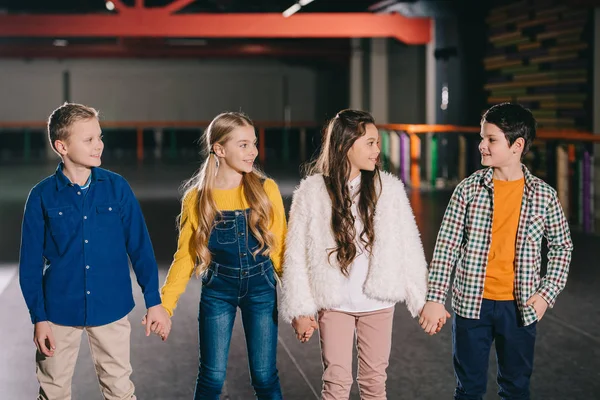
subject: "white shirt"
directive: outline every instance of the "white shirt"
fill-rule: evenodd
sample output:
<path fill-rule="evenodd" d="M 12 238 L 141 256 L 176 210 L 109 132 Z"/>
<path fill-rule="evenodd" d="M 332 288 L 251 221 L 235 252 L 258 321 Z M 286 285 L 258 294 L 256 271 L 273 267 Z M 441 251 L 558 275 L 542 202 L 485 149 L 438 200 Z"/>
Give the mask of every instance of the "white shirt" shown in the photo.
<path fill-rule="evenodd" d="M 395 304 L 393 303 L 384 302 L 367 297 L 364 293 L 363 287 L 369 270 L 369 258 L 370 254 L 366 251 L 362 242 L 358 239 L 363 228 L 363 224 L 358 213 L 358 201 L 361 178 L 361 173 L 357 177 L 349 182 L 348 186 L 352 200 L 351 212 L 355 219 L 355 227 L 356 233 L 355 244 L 357 252 L 356 257 L 348 269 L 349 275 L 344 282 L 343 290 L 345 299 L 339 307 L 333 308 L 333 310 L 348 312 L 367 312 L 379 310 L 391 307 Z"/>

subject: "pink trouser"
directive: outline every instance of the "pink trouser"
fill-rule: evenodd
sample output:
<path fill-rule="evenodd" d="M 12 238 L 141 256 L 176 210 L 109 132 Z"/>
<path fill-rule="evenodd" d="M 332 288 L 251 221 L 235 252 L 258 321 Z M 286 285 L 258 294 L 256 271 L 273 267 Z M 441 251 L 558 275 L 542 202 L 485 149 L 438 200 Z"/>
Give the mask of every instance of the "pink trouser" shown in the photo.
<path fill-rule="evenodd" d="M 328 310 L 320 310 L 319 315 L 319 329 L 321 349 L 323 364 L 323 379 L 322 400 L 335 400 L 348 399 L 353 382 L 352 369 L 352 357 L 355 331 L 358 356 L 358 375 L 357 380 L 362 400 L 386 400 L 386 370 L 388 366 L 391 347 L 392 328 L 394 311 L 394 307 L 370 312 L 352 313 Z"/>

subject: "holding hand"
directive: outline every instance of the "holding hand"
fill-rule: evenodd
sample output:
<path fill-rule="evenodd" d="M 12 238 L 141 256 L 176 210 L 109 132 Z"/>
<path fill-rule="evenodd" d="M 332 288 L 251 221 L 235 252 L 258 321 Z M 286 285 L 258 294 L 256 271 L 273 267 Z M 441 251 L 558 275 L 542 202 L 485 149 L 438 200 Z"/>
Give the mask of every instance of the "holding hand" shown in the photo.
<path fill-rule="evenodd" d="M 294 329 L 298 339 L 303 343 L 307 342 L 311 337 L 316 329 L 318 329 L 318 325 L 313 314 L 313 316 L 302 316 L 294 318 L 292 322 L 292 326 Z"/>
<path fill-rule="evenodd" d="M 532 306 L 537 316 L 538 322 L 539 320 L 540 322 L 548 308 L 548 303 L 538 294 L 534 294 L 534 295 L 530 297 L 528 301 L 526 303 L 527 306 Z"/>
<path fill-rule="evenodd" d="M 47 321 L 35 323 L 34 330 L 34 336 L 33 340 L 39 352 L 43 354 L 48 357 L 52 357 L 56 348 L 55 345 L 55 341 L 51 327 Z"/>
<path fill-rule="evenodd" d="M 426 333 L 430 335 L 433 335 L 439 332 L 443 326 L 451 316 L 446 310 L 443 304 L 431 301 L 428 301 L 423 308 L 420 315 L 419 323 Z"/>
<path fill-rule="evenodd" d="M 166 341 L 169 335 L 171 329 L 172 323 L 170 317 L 168 313 L 161 304 L 151 307 L 147 310 L 147 314 L 142 318 L 142 324 L 146 326 L 146 336 L 149 336 L 151 332 L 152 332 L 160 336 L 163 341 Z"/>

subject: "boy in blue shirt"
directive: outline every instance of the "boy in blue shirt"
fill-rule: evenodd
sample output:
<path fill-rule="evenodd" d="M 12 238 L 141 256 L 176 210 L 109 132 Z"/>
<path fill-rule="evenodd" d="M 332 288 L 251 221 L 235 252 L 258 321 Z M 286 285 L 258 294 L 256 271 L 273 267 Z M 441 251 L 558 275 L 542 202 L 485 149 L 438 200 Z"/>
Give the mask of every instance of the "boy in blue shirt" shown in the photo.
<path fill-rule="evenodd" d="M 83 330 L 88 334 L 91 351 L 104 399 L 135 399 L 134 386 L 130 379 L 132 370 L 130 362 L 130 326 L 127 316 L 134 306 L 129 265 L 130 260 L 143 294 L 147 309 L 146 336 L 153 332 L 166 338 L 171 326 L 170 318 L 162 306 L 158 288 L 158 271 L 151 242 L 139 204 L 126 180 L 115 173 L 99 168 L 103 149 L 102 134 L 96 109 L 78 104 L 66 103 L 53 112 L 48 121 L 49 142 L 62 160 L 55 173 L 34 186 L 27 200 L 23 220 L 19 275 L 21 288 L 34 326 L 34 342 L 36 346 L 37 377 L 40 385 L 39 399 L 71 399 L 71 383 Z"/>

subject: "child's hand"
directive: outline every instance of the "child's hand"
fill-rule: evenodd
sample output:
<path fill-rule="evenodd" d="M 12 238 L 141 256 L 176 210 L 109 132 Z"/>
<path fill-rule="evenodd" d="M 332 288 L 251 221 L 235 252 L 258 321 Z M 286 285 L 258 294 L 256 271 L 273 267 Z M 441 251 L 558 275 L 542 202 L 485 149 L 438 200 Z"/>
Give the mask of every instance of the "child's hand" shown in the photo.
<path fill-rule="evenodd" d="M 450 315 L 445 309 L 443 304 L 431 301 L 428 301 L 423 308 L 420 315 L 419 323 L 426 333 L 430 335 L 433 335 L 439 332 L 450 316 Z"/>
<path fill-rule="evenodd" d="M 305 343 L 309 341 L 315 331 L 315 328 L 311 326 L 304 334 L 302 337 L 301 342 L 301 343 Z"/>
<path fill-rule="evenodd" d="M 301 317 L 294 318 L 292 322 L 292 326 L 294 329 L 298 339 L 303 343 L 309 340 L 312 335 L 317 328 L 318 330 L 318 326 L 314 316 L 299 316 Z"/>
<path fill-rule="evenodd" d="M 36 323 L 34 327 L 34 336 L 33 340 L 39 352 L 43 354 L 48 357 L 52 357 L 56 348 L 55 345 L 55 341 L 52 330 L 48 322 L 45 321 Z"/>
<path fill-rule="evenodd" d="M 527 306 L 532 306 L 537 316 L 538 322 L 539 320 L 540 322 L 548 308 L 548 303 L 538 294 L 534 294 L 534 295 L 530 297 L 528 301 L 526 303 Z"/>
<path fill-rule="evenodd" d="M 149 308 L 146 315 L 142 318 L 142 324 L 146 326 L 146 336 L 149 336 L 151 331 L 159 336 L 160 336 L 163 341 L 166 341 L 169 335 L 172 325 L 170 317 L 168 313 L 161 304 L 154 306 Z"/>

